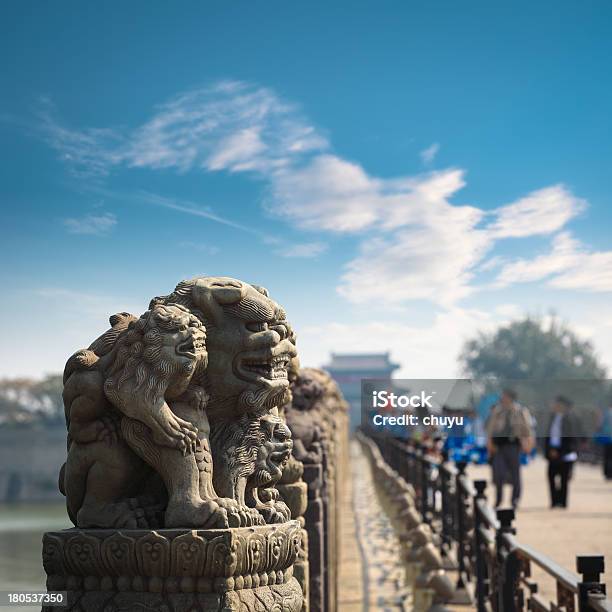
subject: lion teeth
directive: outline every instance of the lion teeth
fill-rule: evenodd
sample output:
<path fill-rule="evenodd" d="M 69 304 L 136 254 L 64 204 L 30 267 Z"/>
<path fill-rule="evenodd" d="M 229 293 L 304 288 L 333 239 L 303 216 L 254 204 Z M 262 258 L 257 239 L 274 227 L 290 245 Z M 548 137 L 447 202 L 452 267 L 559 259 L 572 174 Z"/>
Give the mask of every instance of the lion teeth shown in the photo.
<path fill-rule="evenodd" d="M 274 379 L 287 378 L 287 368 L 289 361 L 289 357 L 286 355 L 282 355 L 265 360 L 245 360 L 244 365 L 245 368 L 267 379 Z"/>

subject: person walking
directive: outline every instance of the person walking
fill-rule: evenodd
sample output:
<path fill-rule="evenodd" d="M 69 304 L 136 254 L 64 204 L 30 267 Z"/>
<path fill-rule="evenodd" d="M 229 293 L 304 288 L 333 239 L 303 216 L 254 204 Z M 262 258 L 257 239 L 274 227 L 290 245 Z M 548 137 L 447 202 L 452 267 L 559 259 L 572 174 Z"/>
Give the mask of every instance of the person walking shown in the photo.
<path fill-rule="evenodd" d="M 527 408 L 518 403 L 516 391 L 510 389 L 506 389 L 502 392 L 500 400 L 492 409 L 487 422 L 487 446 L 493 474 L 493 480 L 496 490 L 495 508 L 501 507 L 503 496 L 503 486 L 506 482 L 512 485 L 512 493 L 511 502 L 513 508 L 517 509 L 521 493 L 521 467 L 520 456 L 521 452 L 529 453 L 533 447 L 534 441 L 534 435 L 531 415 Z"/>
<path fill-rule="evenodd" d="M 604 477 L 608 480 L 612 480 L 612 402 L 603 412 L 599 431 L 597 437 L 603 446 L 603 471 Z"/>
<path fill-rule="evenodd" d="M 548 462 L 547 474 L 548 478 L 551 503 L 551 508 L 567 508 L 568 486 L 571 478 L 573 465 L 577 459 L 578 439 L 578 425 L 574 416 L 571 412 L 572 402 L 564 396 L 558 396 L 553 403 L 546 437 L 544 443 L 545 456 Z"/>

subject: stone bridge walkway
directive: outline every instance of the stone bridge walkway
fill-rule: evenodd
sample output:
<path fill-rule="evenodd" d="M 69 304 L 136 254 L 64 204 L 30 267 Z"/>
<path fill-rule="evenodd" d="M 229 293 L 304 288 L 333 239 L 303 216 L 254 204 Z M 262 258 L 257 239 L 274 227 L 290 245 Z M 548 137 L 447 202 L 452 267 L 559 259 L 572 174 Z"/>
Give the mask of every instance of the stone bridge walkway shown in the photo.
<path fill-rule="evenodd" d="M 353 612 L 371 610 L 397 611 L 411 609 L 406 598 L 407 594 L 404 584 L 404 571 L 399 562 L 400 554 L 399 544 L 392 526 L 378 499 L 369 462 L 362 452 L 358 443 L 354 439 L 351 443 L 351 463 L 352 477 L 351 482 L 347 484 L 343 506 L 343 536 L 342 557 L 339 581 L 339 612 Z"/>
<path fill-rule="evenodd" d="M 339 578 L 339 612 L 360 612 L 370 610 L 412 610 L 411 595 L 405 588 L 402 570 L 398 562 L 398 543 L 376 493 L 369 464 L 356 441 L 351 441 L 351 460 L 352 478 L 346 487 L 343 503 L 342 540 L 342 559 Z M 515 523 L 518 539 L 538 550 L 568 570 L 575 572 L 575 558 L 577 554 L 604 554 L 606 558 L 605 582 L 612 590 L 612 483 L 603 479 L 600 467 L 582 464 L 576 466 L 570 486 L 570 504 L 567 510 L 551 510 L 549 506 L 545 461 L 539 458 L 523 469 L 523 496 Z M 538 567 L 533 566 L 533 576 L 539 585 L 539 592 L 546 600 L 555 598 L 555 586 Z M 490 468 L 486 466 L 469 466 L 469 478 L 490 480 Z M 467 612 L 474 608 L 459 606 L 450 608 Z M 490 500 L 493 493 L 491 484 L 488 491 Z"/>

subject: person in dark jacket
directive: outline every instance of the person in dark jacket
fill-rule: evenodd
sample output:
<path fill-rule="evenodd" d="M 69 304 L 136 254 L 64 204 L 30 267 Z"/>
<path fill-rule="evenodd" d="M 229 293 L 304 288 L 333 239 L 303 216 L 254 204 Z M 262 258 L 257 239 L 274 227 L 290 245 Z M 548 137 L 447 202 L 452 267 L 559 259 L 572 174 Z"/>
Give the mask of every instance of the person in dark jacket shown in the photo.
<path fill-rule="evenodd" d="M 545 455 L 548 461 L 548 476 L 551 504 L 551 508 L 567 508 L 568 488 L 574 462 L 577 460 L 578 440 L 578 425 L 574 416 L 571 411 L 572 402 L 564 396 L 558 396 L 553 403 L 545 443 Z"/>

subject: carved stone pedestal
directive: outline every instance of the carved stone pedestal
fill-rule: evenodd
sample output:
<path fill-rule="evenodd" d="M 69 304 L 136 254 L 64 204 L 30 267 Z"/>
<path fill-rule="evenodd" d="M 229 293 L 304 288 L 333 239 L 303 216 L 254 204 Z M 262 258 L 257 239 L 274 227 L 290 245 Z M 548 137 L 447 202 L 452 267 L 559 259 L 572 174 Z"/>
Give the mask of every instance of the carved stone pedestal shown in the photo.
<path fill-rule="evenodd" d="M 279 524 L 242 528 L 201 530 L 169 529 L 149 530 L 73 529 L 45 533 L 43 540 L 43 559 L 48 591 L 68 591 L 68 610 L 88 612 L 151 611 L 184 612 L 207 611 L 298 612 L 302 607 L 302 588 L 293 575 L 293 566 L 301 548 L 301 528 L 298 520 Z"/>

